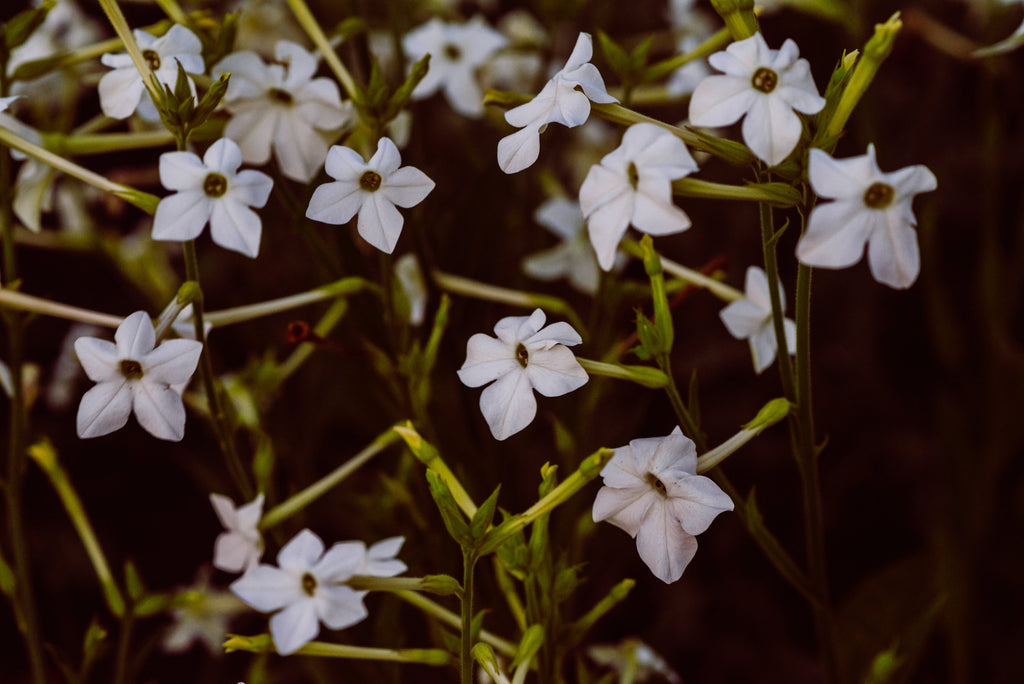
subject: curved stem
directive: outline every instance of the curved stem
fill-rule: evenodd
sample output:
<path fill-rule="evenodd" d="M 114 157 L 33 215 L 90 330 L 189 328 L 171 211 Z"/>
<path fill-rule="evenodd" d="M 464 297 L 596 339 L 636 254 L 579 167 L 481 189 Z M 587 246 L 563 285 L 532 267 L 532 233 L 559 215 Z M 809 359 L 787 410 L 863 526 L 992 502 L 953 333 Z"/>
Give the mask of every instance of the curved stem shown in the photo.
<path fill-rule="evenodd" d="M 461 638 L 460 661 L 460 684 L 473 684 L 472 631 L 474 587 L 474 571 L 477 558 L 474 551 L 463 551 L 464 566 L 463 585 L 463 592 L 461 604 Z"/>
<path fill-rule="evenodd" d="M 777 356 L 784 396 L 793 403 L 797 401 L 790 355 L 784 329 L 784 316 L 778 271 L 776 248 L 776 238 L 771 206 L 761 202 L 760 207 L 761 233 L 765 267 L 772 310 L 773 325 L 778 351 Z"/>

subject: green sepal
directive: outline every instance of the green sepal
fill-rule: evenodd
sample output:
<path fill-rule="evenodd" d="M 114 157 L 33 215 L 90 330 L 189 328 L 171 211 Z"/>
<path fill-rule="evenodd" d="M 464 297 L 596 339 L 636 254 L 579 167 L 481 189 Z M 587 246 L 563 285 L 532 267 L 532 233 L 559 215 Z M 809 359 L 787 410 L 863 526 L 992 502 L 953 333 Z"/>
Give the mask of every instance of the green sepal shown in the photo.
<path fill-rule="evenodd" d="M 492 521 L 495 510 L 500 489 L 500 484 L 493 492 L 480 506 L 477 510 L 470 524 L 470 533 L 473 539 L 477 540 L 481 539 L 491 526 Z"/>
<path fill-rule="evenodd" d="M 545 642 L 545 634 L 543 626 L 539 624 L 533 624 L 524 631 L 519 643 L 516 654 L 511 663 L 509 668 L 516 668 L 522 663 L 530 661 L 536 654 Z"/>
<path fill-rule="evenodd" d="M 426 475 L 432 496 L 440 512 L 446 528 L 450 536 L 464 548 L 470 548 L 473 541 L 470 530 L 447 485 L 442 478 L 431 470 L 427 470 Z"/>
<path fill-rule="evenodd" d="M 350 16 L 337 24 L 331 33 L 332 36 L 339 37 L 343 41 L 366 31 L 367 27 L 365 20 L 357 16 Z"/>
<path fill-rule="evenodd" d="M 664 346 L 658 330 L 654 324 L 641 312 L 637 309 L 636 318 L 637 334 L 640 344 L 631 350 L 639 359 L 647 361 L 662 353 Z"/>
<path fill-rule="evenodd" d="M 621 47 L 602 30 L 597 30 L 597 38 L 603 53 L 609 65 L 621 78 L 625 79 L 630 71 L 630 58 L 626 51 Z"/>
<path fill-rule="evenodd" d="M 82 662 L 79 673 L 81 681 L 85 682 L 94 664 L 103 653 L 109 633 L 94 616 L 87 628 L 83 638 L 82 654 L 83 652 Z"/>
<path fill-rule="evenodd" d="M 124 569 L 125 585 L 128 596 L 135 602 L 139 601 L 145 594 L 145 588 L 141 577 L 133 561 L 129 560 L 125 560 Z"/>
<path fill-rule="evenodd" d="M 193 130 L 204 124 L 220 103 L 227 92 L 230 78 L 230 73 L 222 73 L 218 79 L 212 83 L 210 87 L 200 100 L 196 107 L 190 122 L 190 126 Z"/>
<path fill-rule="evenodd" d="M 394 92 L 388 100 L 387 105 L 382 114 L 383 123 L 387 123 L 396 117 L 406 105 L 414 90 L 429 71 L 430 55 L 427 54 L 413 65 L 406 79 Z"/>
<path fill-rule="evenodd" d="M 584 565 L 573 565 L 566 567 L 559 567 L 556 572 L 553 590 L 554 599 L 556 603 L 561 603 L 568 599 L 582 582 L 579 572 Z M 564 566 L 564 559 L 560 559 L 559 566 Z"/>
<path fill-rule="evenodd" d="M 57 3 L 53 0 L 47 0 L 37 7 L 27 9 L 22 11 L 3 24 L 2 38 L 3 36 L 4 64 L 9 58 L 10 52 L 25 43 L 45 20 L 48 13 Z"/>

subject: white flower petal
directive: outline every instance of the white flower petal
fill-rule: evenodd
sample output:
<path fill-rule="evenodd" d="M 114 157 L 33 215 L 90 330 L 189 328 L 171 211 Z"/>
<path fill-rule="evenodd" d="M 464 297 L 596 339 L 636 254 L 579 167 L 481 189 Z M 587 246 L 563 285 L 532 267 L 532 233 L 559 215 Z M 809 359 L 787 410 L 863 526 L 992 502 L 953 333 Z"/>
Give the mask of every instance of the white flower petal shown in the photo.
<path fill-rule="evenodd" d="M 251 567 L 259 560 L 259 552 L 249 539 L 235 532 L 223 532 L 215 539 L 213 566 L 226 572 L 242 572 Z"/>
<path fill-rule="evenodd" d="M 325 169 L 328 175 L 339 181 L 357 184 L 359 180 L 368 167 L 362 157 L 354 150 L 348 147 L 335 145 L 329 149 L 325 163 Z"/>
<path fill-rule="evenodd" d="M 587 224 L 589 237 L 597 256 L 599 265 L 603 270 L 608 271 L 614 266 L 616 253 L 619 244 L 627 229 L 633 214 L 634 202 L 634 193 L 630 191 L 623 191 L 611 201 L 605 202 L 588 214 Z"/>
<path fill-rule="evenodd" d="M 692 225 L 689 217 L 670 200 L 662 200 L 642 191 L 634 193 L 634 202 L 631 222 L 638 230 L 655 236 L 672 234 L 684 231 Z"/>
<path fill-rule="evenodd" d="M 76 420 L 77 433 L 80 438 L 90 438 L 105 435 L 117 430 L 124 426 L 131 412 L 132 400 L 132 393 L 125 381 L 101 382 L 86 392 L 82 397 Z"/>
<path fill-rule="evenodd" d="M 235 175 L 242 162 L 242 156 L 239 146 L 229 138 L 220 138 L 209 147 L 203 157 L 203 163 L 209 170 L 218 172 L 229 177 Z"/>
<path fill-rule="evenodd" d="M 387 200 L 400 207 L 407 208 L 417 205 L 434 189 L 435 183 L 424 173 L 415 167 L 407 166 L 395 171 L 385 177 L 381 186 L 377 192 L 381 193 Z"/>
<path fill-rule="evenodd" d="M 499 140 L 497 148 L 497 158 L 499 166 L 504 173 L 511 174 L 521 171 L 531 166 L 539 158 L 540 144 L 540 135 L 539 128 L 541 124 L 532 124 Z"/>
<path fill-rule="evenodd" d="M 366 618 L 368 614 L 362 599 L 363 594 L 355 591 L 347 586 L 332 586 L 323 589 L 317 596 L 317 610 L 319 617 L 325 625 L 332 629 L 342 629 L 355 624 Z"/>
<path fill-rule="evenodd" d="M 602 77 L 596 66 L 588 63 L 580 66 L 572 71 L 571 80 L 582 89 L 586 97 L 593 102 L 602 103 L 615 103 L 619 101 L 608 93 Z"/>
<path fill-rule="evenodd" d="M 202 351 L 202 343 L 192 340 L 180 339 L 164 340 L 160 345 L 140 359 L 143 368 L 145 380 L 171 385 L 186 384 L 196 370 Z"/>
<path fill-rule="evenodd" d="M 667 584 L 678 580 L 697 551 L 697 542 L 695 537 L 686 533 L 675 518 L 670 514 L 667 506 L 652 506 L 637 535 L 637 548 L 642 559 L 654 575 Z"/>
<path fill-rule="evenodd" d="M 269 623 L 271 635 L 278 653 L 282 655 L 290 655 L 314 639 L 319 634 L 320 628 L 315 602 L 311 599 L 307 599 L 289 604 L 282 610 L 271 617 Z"/>
<path fill-rule="evenodd" d="M 629 533 L 632 537 L 636 537 L 647 515 L 649 509 L 654 505 L 659 505 L 657 500 L 658 496 L 647 483 L 641 480 L 636 480 L 636 484 L 620 488 L 608 486 L 602 487 L 597 494 L 592 510 L 592 517 L 595 522 L 607 521 Z"/>
<path fill-rule="evenodd" d="M 368 195 L 357 183 L 353 184 L 347 181 L 337 181 L 323 184 L 316 188 L 310 200 L 306 213 L 308 218 L 325 223 L 336 225 L 347 223 L 360 211 Z"/>
<path fill-rule="evenodd" d="M 142 80 L 134 66 L 114 70 L 103 75 L 99 81 L 98 88 L 101 108 L 105 116 L 116 119 L 125 119 L 137 109 L 145 87 Z"/>
<path fill-rule="evenodd" d="M 367 166 L 386 178 L 395 172 L 400 167 L 401 163 L 400 153 L 394 143 L 390 138 L 384 137 L 378 141 L 376 152 L 367 163 Z"/>
<path fill-rule="evenodd" d="M 713 75 L 702 80 L 691 97 L 689 108 L 689 118 L 692 124 L 700 126 L 726 126 L 736 122 L 745 115 L 759 96 L 751 87 L 749 76 L 743 79 L 731 76 L 721 76 Z"/>
<path fill-rule="evenodd" d="M 173 389 L 165 385 L 149 382 L 144 379 L 133 384 L 132 405 L 138 423 L 148 432 L 157 438 L 169 441 L 179 441 L 183 438 L 186 416 L 181 396 Z"/>
<path fill-rule="evenodd" d="M 198 37 L 186 27 L 175 23 L 164 35 L 153 41 L 151 47 L 162 55 L 179 55 L 191 53 L 197 56 L 201 52 L 202 44 Z M 204 70 L 201 60 L 199 66 L 193 73 L 200 73 Z"/>
<path fill-rule="evenodd" d="M 714 481 L 704 476 L 694 475 L 667 486 L 672 515 L 678 520 L 684 531 L 691 535 L 697 535 L 705 532 L 719 513 L 734 510 L 734 503 L 730 497 L 722 491 Z"/>
<path fill-rule="evenodd" d="M 232 199 L 252 207 L 261 208 L 266 204 L 273 187 L 273 181 L 267 174 L 254 170 L 243 170 L 231 179 L 228 192 Z"/>
<path fill-rule="evenodd" d="M 125 318 L 115 333 L 115 340 L 119 357 L 123 359 L 131 359 L 140 360 L 147 354 L 153 350 L 155 342 L 155 332 L 151 321 L 145 311 L 137 311 Z"/>
<path fill-rule="evenodd" d="M 262 230 L 261 220 L 256 213 L 241 203 L 226 196 L 213 204 L 210 220 L 212 238 L 215 243 L 227 249 L 239 252 L 254 259 L 258 255 Z"/>
<path fill-rule="evenodd" d="M 554 103 L 554 107 L 549 116 L 550 122 L 555 122 L 571 128 L 582 125 L 588 118 L 591 110 L 590 99 L 584 94 L 575 90 L 561 87 L 557 92 Z"/>
<path fill-rule="evenodd" d="M 390 201 L 378 192 L 368 194 L 358 214 L 357 227 L 359 235 L 371 245 L 388 254 L 392 253 L 401 233 L 404 222 L 402 215 Z"/>
<path fill-rule="evenodd" d="M 308 183 L 317 173 L 323 165 L 330 145 L 311 127 L 295 117 L 281 116 L 277 121 L 273 136 L 273 146 L 275 157 L 281 169 L 282 174 L 293 180 Z"/>
<path fill-rule="evenodd" d="M 270 158 L 273 138 L 278 126 L 278 119 L 282 117 L 279 108 L 261 106 L 258 102 L 241 108 L 236 107 L 232 109 L 233 116 L 225 126 L 224 135 L 237 142 L 241 150 L 244 161 L 253 164 L 265 164 Z"/>
<path fill-rule="evenodd" d="M 925 192 L 934 191 L 937 187 L 937 181 L 933 173 L 925 165 L 914 165 L 886 174 L 885 180 L 895 189 L 897 197 L 904 198 Z"/>
<path fill-rule="evenodd" d="M 292 41 L 280 40 L 275 45 L 275 60 L 287 65 L 288 77 L 285 83 L 287 89 L 291 90 L 299 84 L 310 80 L 316 72 L 318 59 L 316 55 L 307 50 L 301 45 Z"/>
<path fill-rule="evenodd" d="M 277 610 L 303 599 L 305 595 L 297 578 L 278 568 L 265 564 L 260 564 L 248 570 L 230 585 L 229 589 L 243 601 L 259 611 L 266 612 Z"/>
<path fill-rule="evenodd" d="M 216 204 L 202 192 L 192 191 L 184 191 L 165 197 L 159 202 L 154 217 L 152 236 L 154 240 L 183 241 L 195 239 L 202 232 L 210 218 Z"/>
<path fill-rule="evenodd" d="M 325 548 L 322 540 L 309 529 L 303 529 L 280 550 L 277 558 L 278 564 L 282 569 L 299 574 L 306 572 L 322 557 Z"/>
<path fill-rule="evenodd" d="M 579 388 L 589 380 L 588 375 L 576 359 L 575 355 L 566 346 L 558 345 L 551 348 L 530 352 L 526 372 L 530 385 L 541 394 L 549 397 L 560 396 Z"/>
<path fill-rule="evenodd" d="M 480 407 L 486 421 L 495 439 L 503 440 L 520 431 L 530 424 L 536 415 L 536 401 L 529 381 L 525 372 L 513 370 L 500 378 L 482 391 L 480 399 Z"/>
<path fill-rule="evenodd" d="M 357 541 L 335 543 L 312 568 L 312 572 L 320 583 L 327 584 L 341 583 L 349 579 L 359 568 L 363 564 L 366 553 L 365 544 Z"/>
<path fill-rule="evenodd" d="M 551 121 L 551 113 L 555 105 L 556 96 L 559 91 L 558 86 L 554 80 L 549 80 L 540 92 L 530 101 L 506 111 L 505 120 L 510 124 L 519 128 L 528 127 L 539 127 Z"/>
<path fill-rule="evenodd" d="M 477 333 L 470 338 L 467 344 L 467 357 L 462 367 L 457 372 L 460 379 L 464 384 L 470 387 L 478 387 L 488 383 L 516 369 L 520 365 L 514 356 L 514 350 L 501 341 L 482 333 Z"/>
<path fill-rule="evenodd" d="M 770 322 L 762 327 L 753 334 L 749 336 L 749 344 L 753 360 L 755 371 L 758 375 L 769 367 L 775 359 L 777 352 L 777 342 L 773 325 Z"/>
<path fill-rule="evenodd" d="M 752 104 L 742 126 L 743 141 L 757 157 L 771 166 L 780 163 L 792 152 L 800 138 L 802 127 L 799 117 L 780 98 L 768 96 L 757 98 Z"/>
<path fill-rule="evenodd" d="M 573 239 L 582 231 L 585 224 L 585 220 L 578 201 L 564 197 L 554 197 L 545 201 L 534 213 L 534 221 L 548 229 L 553 233 L 565 240 Z"/>
<path fill-rule="evenodd" d="M 578 332 L 568 323 L 564 322 L 557 322 L 544 327 L 522 341 L 532 352 L 533 346 L 539 343 L 548 343 L 543 346 L 548 349 L 553 343 L 572 346 L 582 343 L 582 339 Z"/>
<path fill-rule="evenodd" d="M 444 93 L 450 105 L 461 115 L 472 118 L 479 118 L 484 111 L 482 90 L 476 81 L 472 71 L 465 69 L 451 70 L 444 85 Z"/>
<path fill-rule="evenodd" d="M 867 211 L 861 199 L 853 200 L 839 200 L 818 205 L 813 209 L 808 222 L 808 229 L 797 244 L 797 257 L 801 262 L 811 266 L 831 268 L 844 268 L 858 262 L 863 255 L 865 243 L 872 233 L 877 218 L 874 211 Z"/>
<path fill-rule="evenodd" d="M 809 178 L 813 189 L 819 197 L 826 198 L 861 199 L 865 190 L 875 180 L 874 163 L 868 154 L 848 159 L 836 160 L 822 150 L 813 147 L 809 152 Z"/>
<path fill-rule="evenodd" d="M 869 240 L 868 255 L 870 270 L 876 281 L 897 289 L 907 289 L 915 282 L 920 270 L 920 258 L 916 231 L 901 218 L 898 207 L 892 207 L 884 212 L 884 231 L 875 231 Z"/>
<path fill-rule="evenodd" d="M 731 335 L 738 339 L 745 339 L 756 333 L 766 318 L 765 310 L 746 299 L 740 299 L 731 303 L 720 311 L 719 316 Z"/>
<path fill-rule="evenodd" d="M 159 161 L 159 174 L 161 184 L 167 189 L 173 191 L 191 191 L 202 192 L 203 184 L 208 171 L 198 156 L 190 152 L 176 151 L 161 154 Z"/>
<path fill-rule="evenodd" d="M 74 341 L 75 353 L 89 379 L 98 383 L 121 378 L 117 348 L 112 342 L 91 337 L 81 337 Z"/>

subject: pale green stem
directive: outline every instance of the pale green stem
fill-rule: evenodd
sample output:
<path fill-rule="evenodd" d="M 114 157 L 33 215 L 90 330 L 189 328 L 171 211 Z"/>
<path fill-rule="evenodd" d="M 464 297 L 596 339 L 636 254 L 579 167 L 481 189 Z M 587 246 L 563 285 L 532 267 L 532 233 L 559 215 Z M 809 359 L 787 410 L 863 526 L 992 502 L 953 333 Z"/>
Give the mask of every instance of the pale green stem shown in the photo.
<path fill-rule="evenodd" d="M 529 308 L 539 308 L 566 316 L 578 331 L 586 329 L 579 317 L 567 302 L 559 298 L 541 294 L 525 292 L 491 285 L 463 277 L 435 270 L 431 272 L 431 277 L 439 288 L 448 292 L 468 297 Z"/>
<path fill-rule="evenodd" d="M 414 592 L 400 592 L 395 592 L 395 595 L 433 617 L 453 628 L 460 628 L 461 620 L 459 616 L 434 602 Z M 480 640 L 489 644 L 508 657 L 515 657 L 518 649 L 515 644 L 482 629 L 479 634 Z"/>
<path fill-rule="evenodd" d="M 297 308 L 310 304 L 352 294 L 365 289 L 377 289 L 376 285 L 358 277 L 349 277 L 313 290 L 255 304 L 241 306 L 207 313 L 206 320 L 216 327 L 243 322 Z"/>
<path fill-rule="evenodd" d="M 643 81 L 658 80 L 670 74 L 689 63 L 723 49 L 732 39 L 730 32 L 727 28 L 723 28 L 708 38 L 691 51 L 666 59 L 650 66 L 643 75 Z"/>
<path fill-rule="evenodd" d="M 577 357 L 577 361 L 589 374 L 631 381 L 649 388 L 659 389 L 665 387 L 668 383 L 668 377 L 660 370 L 649 366 L 625 365 L 596 361 Z"/>
<path fill-rule="evenodd" d="M 445 575 L 434 575 L 423 577 L 383 577 L 364 575 L 354 575 L 344 583 L 356 591 L 385 591 L 393 593 L 408 591 L 418 591 L 442 596 L 461 595 L 462 589 L 455 578 Z"/>
<path fill-rule="evenodd" d="M 796 391 L 793 376 L 793 371 L 784 324 L 784 313 L 782 309 L 782 296 L 777 261 L 776 245 L 777 237 L 775 232 L 772 208 L 762 202 L 759 208 L 761 225 L 762 247 L 766 276 L 772 310 L 772 321 L 777 344 L 777 361 L 784 393 L 791 402 L 796 402 Z"/>
<path fill-rule="evenodd" d="M 449 490 L 455 502 L 468 518 L 472 519 L 477 511 L 477 507 L 461 483 L 448 467 L 438 451 L 434 446 L 422 438 L 412 425 L 411 420 L 403 424 L 394 426 L 393 430 L 401 436 L 418 460 L 442 479 Z"/>
<path fill-rule="evenodd" d="M 188 21 L 187 16 L 175 0 L 155 0 L 156 3 L 167 16 L 177 23 L 182 25 L 186 25 Z"/>
<path fill-rule="evenodd" d="M 395 649 L 364 647 L 312 641 L 296 651 L 296 655 L 396 662 L 440 666 L 450 665 L 452 658 L 449 653 L 441 649 Z M 254 636 L 230 635 L 224 644 L 225 652 L 244 651 L 259 653 L 272 653 L 276 652 L 271 636 L 264 634 Z"/>
<path fill-rule="evenodd" d="M 627 578 L 621 581 L 603 598 L 571 626 L 566 639 L 568 644 L 573 645 L 578 644 L 586 632 L 613 608 L 626 598 L 635 586 L 635 580 Z"/>
<path fill-rule="evenodd" d="M 120 617 L 124 615 L 125 604 L 91 524 L 79 498 L 58 460 L 56 452 L 48 442 L 40 442 L 29 448 L 29 454 L 45 473 L 56 491 L 70 518 L 72 523 L 82 542 L 99 581 L 108 606 L 114 615 Z"/>
<path fill-rule="evenodd" d="M 522 631 L 526 629 L 528 623 L 525 609 L 512 581 L 511 576 L 504 566 L 500 558 L 496 555 L 492 558 L 495 577 L 512 615 L 519 629 Z"/>
<path fill-rule="evenodd" d="M 460 684 L 473 684 L 472 632 L 475 564 L 478 558 L 476 552 L 470 549 L 463 549 L 463 562 L 464 566 L 461 601 L 460 640 Z"/>
<path fill-rule="evenodd" d="M 327 63 L 338 79 L 349 98 L 356 98 L 358 90 L 354 80 L 340 60 L 323 31 L 304 0 L 287 0 L 288 4 L 300 25 L 307 33 L 321 53 Z"/>
<path fill-rule="evenodd" d="M 336 486 L 375 456 L 400 439 L 399 435 L 389 428 L 360 452 L 327 475 L 289 498 L 266 513 L 262 518 L 259 524 L 260 529 L 268 529 L 302 510 Z"/>
<path fill-rule="evenodd" d="M 713 278 L 707 276 L 697 271 L 686 267 L 661 255 L 660 259 L 663 270 L 670 275 L 707 290 L 724 301 L 730 302 L 745 298 L 743 292 Z M 629 239 L 622 241 L 622 246 L 632 255 L 642 258 L 642 251 L 638 243 Z"/>
<path fill-rule="evenodd" d="M 155 103 L 161 101 L 161 93 L 157 92 L 157 81 L 133 36 L 131 29 L 116 0 L 98 0 L 112 26 L 126 49 L 142 78 L 143 83 Z"/>
<path fill-rule="evenodd" d="M 63 172 L 120 198 L 150 214 L 154 213 L 160 198 L 156 196 L 110 181 L 104 177 L 59 156 L 42 147 L 31 143 L 3 128 L 0 128 L 0 143 L 19 150 L 30 156 Z"/>
<path fill-rule="evenodd" d="M 507 519 L 487 534 L 479 546 L 479 555 L 485 555 L 494 551 L 510 538 L 540 517 L 562 504 L 598 475 L 603 467 L 614 456 L 614 450 L 602 448 L 588 457 L 580 464 L 579 468 L 542 498 L 522 513 Z"/>
<path fill-rule="evenodd" d="M 691 178 L 682 178 L 672 182 L 673 195 L 699 198 L 765 202 L 782 207 L 794 207 L 802 201 L 802 197 L 796 189 L 786 183 L 754 183 L 741 186 L 717 183 Z"/>
<path fill-rule="evenodd" d="M 123 322 L 124 318 L 85 309 L 57 303 L 46 299 L 0 288 L 0 308 L 22 310 L 55 317 L 112 328 L 116 328 Z"/>
<path fill-rule="evenodd" d="M 42 141 L 44 146 L 56 154 L 73 156 L 80 155 L 101 154 L 126 150 L 160 147 L 175 144 L 175 136 L 165 129 L 151 131 L 126 133 L 80 134 L 67 135 L 56 133 L 42 134 Z"/>

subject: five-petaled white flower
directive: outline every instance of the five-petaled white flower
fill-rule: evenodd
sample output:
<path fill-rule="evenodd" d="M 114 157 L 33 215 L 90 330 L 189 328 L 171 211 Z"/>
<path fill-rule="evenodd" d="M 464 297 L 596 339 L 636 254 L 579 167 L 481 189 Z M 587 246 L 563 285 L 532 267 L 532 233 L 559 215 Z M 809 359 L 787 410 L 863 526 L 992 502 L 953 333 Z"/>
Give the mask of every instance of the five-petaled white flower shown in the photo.
<path fill-rule="evenodd" d="M 697 170 L 697 165 L 682 141 L 662 127 L 649 123 L 637 123 L 628 128 L 619 147 L 604 157 L 599 164 L 592 166 L 580 189 L 580 204 L 588 223 L 589 234 L 601 267 L 607 271 L 613 267 L 618 245 L 630 224 L 646 234 L 663 235 L 680 232 L 690 227 L 691 223 L 687 215 L 673 204 L 671 182 Z"/>
<path fill-rule="evenodd" d="M 589 118 L 591 100 L 598 103 L 611 103 L 619 101 L 607 93 L 602 77 L 596 67 L 589 63 L 593 53 L 592 38 L 588 33 L 581 33 L 565 66 L 552 77 L 537 96 L 529 102 L 509 110 L 505 115 L 506 121 L 522 130 L 503 138 L 498 142 L 497 154 L 499 166 L 507 174 L 515 173 L 531 166 L 539 156 L 540 135 L 548 124 L 554 122 L 570 127 L 582 125 Z"/>
<path fill-rule="evenodd" d="M 586 223 L 578 202 L 564 197 L 554 197 L 544 202 L 534 213 L 534 220 L 563 240 L 559 245 L 528 256 L 522 262 L 523 270 L 532 277 L 543 280 L 556 280 L 563 277 L 567 278 L 572 286 L 584 293 L 592 295 L 597 293 L 600 280 L 600 272 L 595 253 L 584 230 Z M 622 264 L 624 256 L 620 253 L 617 262 Z"/>
<path fill-rule="evenodd" d="M 467 358 L 458 373 L 460 380 L 471 388 L 494 382 L 481 393 L 480 407 L 493 436 L 502 441 L 529 425 L 536 413 L 536 401 L 533 390 L 550 397 L 562 395 L 581 387 L 589 377 L 568 347 L 582 342 L 581 336 L 567 323 L 560 322 L 544 327 L 545 313 L 537 308 L 530 316 L 514 316 L 501 319 L 494 328 L 497 338 L 481 333 L 474 334 L 467 343 Z"/>
<path fill-rule="evenodd" d="M 186 384 L 196 369 L 202 350 L 202 343 L 191 340 L 167 340 L 155 347 L 155 332 L 147 313 L 140 310 L 127 317 L 117 329 L 114 343 L 91 337 L 81 337 L 75 341 L 75 351 L 88 377 L 98 384 L 83 395 L 77 415 L 77 431 L 80 438 L 100 437 L 123 427 L 133 410 L 140 425 L 152 435 L 164 440 L 179 441 L 183 438 L 186 414 L 178 387 Z"/>
<path fill-rule="evenodd" d="M 321 621 L 330 629 L 341 629 L 360 622 L 368 615 L 362 599 L 366 592 L 357 592 L 344 583 L 362 567 L 366 551 L 363 542 L 354 541 L 335 543 L 326 553 L 323 541 L 309 529 L 304 529 L 283 547 L 277 557 L 279 568 L 264 563 L 250 568 L 244 575 L 230 585 L 230 589 L 246 603 L 263 612 L 275 612 L 270 619 L 270 632 L 277 650 L 282 655 L 289 655 L 315 638 L 319 633 Z"/>
<path fill-rule="evenodd" d="M 595 522 L 606 520 L 636 537 L 639 555 L 655 576 L 667 583 L 677 581 L 697 551 L 696 535 L 704 532 L 720 512 L 733 509 L 733 502 L 711 479 L 696 474 L 697 460 L 695 446 L 677 427 L 667 437 L 637 439 L 618 449 L 601 473 L 605 485 L 599 490 L 593 506 L 592 515 Z"/>
<path fill-rule="evenodd" d="M 224 135 L 239 143 L 244 161 L 261 165 L 269 160 L 272 148 L 282 174 L 289 178 L 303 182 L 309 182 L 322 167 L 330 142 L 329 133 L 346 125 L 352 118 L 351 103 L 342 103 L 336 82 L 326 77 L 313 78 L 318 66 L 316 56 L 294 42 L 277 41 L 275 48 L 276 63 L 267 65 L 256 52 L 243 51 L 230 54 L 215 65 L 211 73 L 215 79 L 222 73 L 232 74 L 223 103 L 232 116 L 225 128 Z"/>
<path fill-rule="evenodd" d="M 320 185 L 313 193 L 306 212 L 307 217 L 317 221 L 337 225 L 347 223 L 358 213 L 357 227 L 359 235 L 376 248 L 386 253 L 392 253 L 402 230 L 404 219 L 395 206 L 409 208 L 421 202 L 434 188 L 434 182 L 416 167 L 401 167 L 400 153 L 392 141 L 386 137 L 379 140 L 376 152 L 367 163 L 355 150 L 341 146 L 333 146 L 327 154 L 326 171 L 336 181 Z"/>
<path fill-rule="evenodd" d="M 756 373 L 760 374 L 764 370 L 775 360 L 778 346 L 772 316 L 772 310 L 768 280 L 764 270 L 756 266 L 749 266 L 746 272 L 745 281 L 745 297 L 733 302 L 720 311 L 720 318 L 732 336 L 738 339 L 748 339 Z M 795 322 L 789 319 L 784 319 L 783 323 L 788 353 L 795 354 L 796 336 Z M 785 308 L 784 290 L 779 282 L 780 304 L 784 312 Z"/>
<path fill-rule="evenodd" d="M 103 75 L 98 84 L 101 108 L 105 115 L 117 119 L 125 119 L 137 110 L 140 116 L 147 121 L 159 121 L 159 114 L 134 63 L 129 54 L 106 54 L 101 57 L 101 62 L 114 70 Z M 135 39 L 149 67 L 161 83 L 165 84 L 173 89 L 177 80 L 179 62 L 186 73 L 202 74 L 205 69 L 201 52 L 202 46 L 198 37 L 184 26 L 176 24 L 170 28 L 166 34 L 158 38 L 144 31 L 134 30 Z M 196 88 L 190 77 L 189 84 L 194 96 Z"/>
<path fill-rule="evenodd" d="M 874 146 L 869 144 L 866 155 L 840 160 L 834 159 L 822 150 L 812 148 L 809 159 L 809 176 L 812 187 L 818 196 L 836 201 L 817 205 L 810 215 L 807 230 L 797 244 L 797 258 L 807 265 L 829 268 L 845 268 L 859 261 L 868 242 L 868 256 L 871 273 L 877 281 L 898 289 L 910 288 L 919 274 L 920 262 L 912 203 L 914 195 L 936 189 L 937 179 L 926 166 L 914 165 L 889 173 L 881 172 L 876 162 Z"/>
<path fill-rule="evenodd" d="M 202 160 L 194 153 L 182 151 L 161 154 L 159 166 L 160 179 L 165 188 L 177 192 L 164 198 L 157 207 L 154 219 L 152 237 L 157 240 L 185 241 L 195 239 L 209 221 L 213 241 L 222 247 L 240 252 L 250 257 L 256 257 L 259 251 L 262 227 L 260 217 L 248 207 L 262 207 L 266 204 L 273 185 L 272 179 L 264 173 L 254 170 L 237 171 L 243 160 L 238 145 L 229 138 L 220 138 L 209 147 Z"/>
<path fill-rule="evenodd" d="M 218 494 L 210 494 L 210 501 L 219 520 L 225 529 L 215 540 L 213 565 L 217 568 L 229 572 L 242 572 L 258 564 L 264 549 L 263 540 L 258 528 L 264 502 L 264 496 L 261 492 L 253 501 L 236 508 L 229 497 Z"/>
<path fill-rule="evenodd" d="M 814 115 L 824 107 L 825 101 L 818 93 L 807 60 L 799 58 L 799 49 L 791 39 L 787 39 L 779 50 L 770 50 L 760 32 L 749 38 L 732 43 L 725 51 L 712 54 L 708 59 L 709 64 L 725 74 L 708 76 L 697 86 L 690 101 L 689 118 L 692 124 L 700 126 L 724 126 L 734 123 L 746 114 L 742 129 L 744 142 L 758 158 L 770 165 L 781 163 L 793 150 L 801 138 L 802 124 L 795 111 Z"/>
<path fill-rule="evenodd" d="M 479 16 L 464 24 L 446 23 L 435 17 L 407 34 L 402 41 L 403 48 L 410 60 L 417 61 L 427 54 L 431 55 L 429 71 L 416 87 L 412 94 L 413 99 L 427 98 L 442 89 L 450 105 L 462 115 L 475 118 L 483 115 L 482 92 L 476 78 L 476 71 L 487 62 L 492 55 L 507 44 L 509 39 L 491 27 Z"/>

